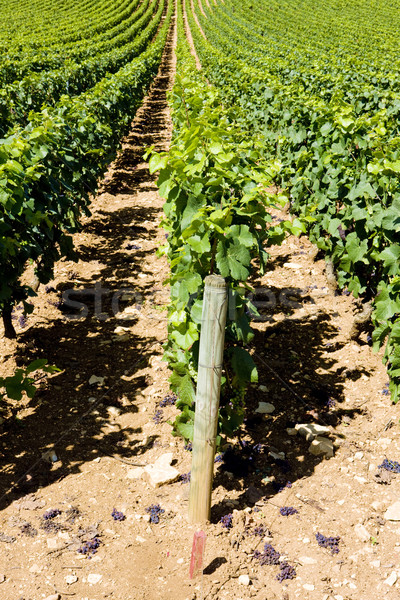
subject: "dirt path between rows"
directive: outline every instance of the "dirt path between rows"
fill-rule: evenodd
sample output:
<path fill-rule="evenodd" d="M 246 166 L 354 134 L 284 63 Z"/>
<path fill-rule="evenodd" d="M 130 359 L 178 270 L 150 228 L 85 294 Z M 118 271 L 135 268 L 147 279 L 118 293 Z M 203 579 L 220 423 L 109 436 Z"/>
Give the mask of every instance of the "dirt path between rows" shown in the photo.
<path fill-rule="evenodd" d="M 171 437 L 169 421 L 177 413 L 169 394 L 167 366 L 162 361 L 162 343 L 166 340 L 167 263 L 155 254 L 165 238 L 161 228 L 162 202 L 142 156 L 146 147 L 167 148 L 172 128 L 165 94 L 174 81 L 175 28 L 171 35 L 158 76 L 95 200 L 81 235 L 74 236 L 79 262 L 59 261 L 53 284 L 39 291 L 34 312 L 25 323 L 15 310 L 18 343 L 2 338 L 0 375 L 12 373 L 16 365 L 43 356 L 63 370 L 44 384 L 34 400 L 3 408 L 6 420 L 0 427 L 1 507 L 0 520 L 0 598 L 27 600 L 51 599 L 180 600 L 287 600 L 300 599 L 347 600 L 397 599 L 400 573 L 400 530 L 397 522 L 387 518 L 386 510 L 400 497 L 400 475 L 380 470 L 380 478 L 374 477 L 384 457 L 400 461 L 399 408 L 390 405 L 385 386 L 387 379 L 380 357 L 373 354 L 365 334 L 356 342 L 349 336 L 357 306 L 351 297 L 335 293 L 328 285 L 324 264 L 305 237 L 288 239 L 281 248 L 272 248 L 267 274 L 252 281 L 261 317 L 254 322 L 255 338 L 251 348 L 259 369 L 259 382 L 247 394 L 247 417 L 240 435 L 216 462 L 211 522 L 206 528 L 207 538 L 203 577 L 190 582 L 188 574 L 194 527 L 187 524 L 188 478 L 191 455 L 181 439 Z M 328 460 L 309 452 L 310 442 L 294 431 L 299 422 L 327 427 L 324 435 L 333 442 L 334 456 Z M 278 581 L 279 564 L 261 564 L 254 551 L 262 552 L 261 562 L 288 562 L 297 572 L 296 578 Z M 319 532 L 328 537 L 340 537 L 338 554 L 317 545 L 315 534 Z M 171 482 L 154 487 L 156 461 Z M 232 514 L 231 528 L 223 528 L 220 518 Z M 266 542 L 274 547 L 278 555 L 262 553 Z M 258 412 L 260 402 L 273 404 L 265 414 Z M 285 506 L 298 511 L 286 517 L 279 512 Z"/>

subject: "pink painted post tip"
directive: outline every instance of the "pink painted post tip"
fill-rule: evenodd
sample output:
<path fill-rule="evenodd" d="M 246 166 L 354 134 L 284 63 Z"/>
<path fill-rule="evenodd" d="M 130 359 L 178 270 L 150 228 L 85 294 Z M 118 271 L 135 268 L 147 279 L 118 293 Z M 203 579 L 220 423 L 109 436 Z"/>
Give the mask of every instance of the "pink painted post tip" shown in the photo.
<path fill-rule="evenodd" d="M 194 533 L 190 566 L 190 578 L 192 579 L 202 574 L 203 570 L 203 560 L 205 547 L 206 537 L 206 533 L 202 531 L 198 531 Z"/>

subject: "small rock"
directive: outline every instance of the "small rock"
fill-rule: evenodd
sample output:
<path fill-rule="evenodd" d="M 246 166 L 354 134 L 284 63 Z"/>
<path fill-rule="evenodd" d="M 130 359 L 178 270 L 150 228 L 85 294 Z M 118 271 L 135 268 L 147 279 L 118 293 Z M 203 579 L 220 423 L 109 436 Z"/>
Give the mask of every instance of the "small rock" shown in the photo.
<path fill-rule="evenodd" d="M 48 548 L 52 549 L 56 549 L 59 547 L 59 543 L 57 539 L 55 538 L 48 538 L 47 540 L 47 544 Z"/>
<path fill-rule="evenodd" d="M 49 450 L 42 454 L 41 459 L 51 463 L 59 462 L 57 461 L 59 460 L 56 454 L 53 450 Z"/>
<path fill-rule="evenodd" d="M 305 545 L 306 544 L 310 543 L 310 539 L 306 537 L 305 538 L 304 537 L 302 541 Z"/>
<path fill-rule="evenodd" d="M 183 558 L 179 558 L 178 560 L 177 558 L 177 564 L 182 564 L 184 563 L 184 559 Z"/>
<path fill-rule="evenodd" d="M 241 575 L 240 575 L 238 579 L 239 583 L 242 585 L 248 586 L 250 584 L 250 580 L 249 575 L 245 574 Z"/>
<path fill-rule="evenodd" d="M 267 402 L 259 402 L 259 406 L 258 407 L 255 411 L 255 413 L 264 414 L 270 414 L 274 412 L 276 407 L 272 404 Z"/>
<path fill-rule="evenodd" d="M 137 468 L 129 469 L 129 471 L 127 473 L 126 477 L 130 479 L 139 479 L 143 476 L 144 472 L 144 468 L 140 467 L 135 467 Z"/>
<path fill-rule="evenodd" d="M 329 435 L 331 432 L 329 427 L 324 426 L 314 423 L 306 423 L 304 424 L 296 424 L 295 428 L 301 436 L 305 438 L 308 441 L 312 441 L 318 436 Z"/>
<path fill-rule="evenodd" d="M 271 451 L 268 453 L 268 457 L 269 456 L 276 460 L 284 460 L 285 458 L 285 453 L 283 452 L 277 452 Z"/>
<path fill-rule="evenodd" d="M 65 580 L 68 585 L 70 585 L 78 581 L 78 577 L 75 575 L 67 575 L 66 577 L 65 575 Z"/>
<path fill-rule="evenodd" d="M 400 501 L 397 501 L 392 505 L 388 508 L 384 515 L 385 520 L 400 521 Z"/>
<path fill-rule="evenodd" d="M 396 582 L 398 578 L 396 571 L 392 571 L 392 572 L 387 579 L 383 583 L 389 586 L 393 586 Z"/>
<path fill-rule="evenodd" d="M 35 563 L 29 568 L 29 572 L 34 573 L 40 573 L 42 569 L 40 566 Z"/>
<path fill-rule="evenodd" d="M 180 472 L 175 468 L 170 465 L 173 459 L 173 452 L 169 453 L 166 453 L 162 455 L 156 460 L 154 464 L 148 465 L 144 467 L 144 471 L 148 478 L 150 484 L 155 488 L 167 483 L 175 482 L 180 476 Z"/>
<path fill-rule="evenodd" d="M 3 583 L 6 579 L 5 575 L 4 574 L 0 574 L 0 583 Z"/>
<path fill-rule="evenodd" d="M 311 557 L 304 556 L 300 556 L 302 557 L 299 557 L 299 560 L 302 565 L 312 565 L 317 563 L 317 560 Z"/>
<path fill-rule="evenodd" d="M 334 598 L 334 600 L 344 600 L 343 596 L 341 595 L 335 595 Z"/>
<path fill-rule="evenodd" d="M 31 510 L 42 509 L 45 505 L 45 501 L 40 499 L 36 498 L 35 494 L 29 494 L 20 500 L 14 503 L 20 509 Z"/>
<path fill-rule="evenodd" d="M 366 529 L 364 525 L 363 525 L 359 523 L 355 525 L 354 530 L 356 535 L 360 540 L 364 542 L 368 542 L 371 538 L 371 536 L 367 529 Z"/>
<path fill-rule="evenodd" d="M 102 575 L 100 574 L 89 574 L 87 578 L 88 583 L 92 584 L 96 584 L 100 582 L 102 578 Z"/>
<path fill-rule="evenodd" d="M 136 536 L 136 541 L 140 543 L 142 543 L 146 542 L 146 539 L 139 535 Z"/>
<path fill-rule="evenodd" d="M 89 380 L 89 385 L 96 385 L 96 384 L 100 385 L 100 386 L 104 384 L 105 378 L 106 377 L 99 377 L 95 375 L 92 375 Z"/>
<path fill-rule="evenodd" d="M 380 568 L 381 564 L 381 561 L 379 560 L 374 560 L 370 562 L 370 565 L 375 568 Z"/>
<path fill-rule="evenodd" d="M 361 460 L 363 458 L 364 454 L 363 452 L 359 451 L 354 454 L 354 459 L 359 460 Z"/>
<path fill-rule="evenodd" d="M 334 447 L 332 441 L 327 438 L 321 437 L 316 437 L 311 443 L 308 452 L 316 456 L 324 455 L 328 458 L 333 457 L 334 453 Z"/>
<path fill-rule="evenodd" d="M 260 385 L 259 384 L 258 389 L 261 391 L 266 393 L 267 391 L 268 393 L 268 388 L 264 385 Z"/>
<path fill-rule="evenodd" d="M 301 265 L 297 263 L 289 262 L 287 262 L 283 264 L 283 268 L 284 267 L 296 270 L 302 268 L 302 265 Z"/>
<path fill-rule="evenodd" d="M 58 594 L 53 594 L 45 598 L 44 600 L 60 600 L 61 598 L 60 594 L 56 593 Z"/>
<path fill-rule="evenodd" d="M 366 484 L 368 480 L 365 478 L 361 476 L 356 476 L 358 475 L 354 476 L 354 480 L 361 484 Z"/>
<path fill-rule="evenodd" d="M 121 414 L 121 410 L 118 408 L 114 406 L 108 406 L 107 409 L 108 414 L 112 417 L 117 417 Z"/>
<path fill-rule="evenodd" d="M 286 431 L 289 434 L 287 435 L 293 436 L 297 435 L 297 430 L 294 428 L 287 428 Z"/>
<path fill-rule="evenodd" d="M 308 591 L 313 591 L 315 588 L 316 587 L 312 584 L 303 584 L 303 588 Z"/>

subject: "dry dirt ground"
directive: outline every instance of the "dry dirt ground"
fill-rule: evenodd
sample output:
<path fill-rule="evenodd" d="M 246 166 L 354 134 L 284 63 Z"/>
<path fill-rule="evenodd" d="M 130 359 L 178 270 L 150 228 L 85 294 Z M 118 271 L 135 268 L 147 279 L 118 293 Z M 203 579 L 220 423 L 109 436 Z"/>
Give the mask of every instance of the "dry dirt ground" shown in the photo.
<path fill-rule="evenodd" d="M 140 469 L 172 451 L 173 464 L 182 476 L 190 471 L 191 455 L 180 438 L 173 438 L 168 420 L 176 414 L 175 406 L 158 404 L 169 394 L 167 366 L 162 362 L 162 344 L 166 339 L 167 263 L 155 253 L 165 238 L 161 228 L 162 200 L 141 156 L 149 144 L 163 150 L 168 143 L 170 125 L 164 90 L 172 84 L 174 69 L 171 37 L 159 75 L 92 206 L 92 216 L 85 221 L 83 232 L 75 236 L 78 262 L 59 261 L 53 282 L 34 299 L 35 310 L 24 325 L 15 311 L 18 342 L 1 339 L 0 375 L 13 373 L 15 366 L 43 356 L 62 370 L 43 382 L 35 400 L 2 406 L 4 421 L 0 428 L 1 497 L 0 528 L 0 599 L 5 600 L 37 600 L 48 597 L 74 600 L 239 599 L 371 600 L 399 598 L 400 554 L 400 523 L 385 518 L 385 511 L 400 495 L 400 475 L 375 478 L 383 458 L 400 459 L 399 410 L 383 392 L 387 379 L 380 357 L 373 354 L 364 333 L 358 343 L 348 338 L 357 305 L 351 297 L 334 293 L 328 286 L 324 265 L 305 237 L 288 239 L 282 247 L 273 249 L 267 275 L 253 281 L 262 318 L 254 324 L 256 335 L 252 347 L 261 380 L 247 394 L 247 418 L 238 439 L 216 464 L 211 523 L 204 528 L 207 536 L 203 577 L 189 580 L 189 562 L 195 527 L 187 523 L 189 485 L 184 478 L 154 489 Z M 309 442 L 291 431 L 295 423 L 326 424 L 335 443 L 335 455 L 328 460 L 309 454 Z M 295 578 L 278 582 L 279 565 L 261 565 L 253 551 L 262 552 L 267 542 L 298 572 Z M 316 534 L 340 538 L 338 554 L 317 545 Z M 266 417 L 255 412 L 260 401 L 273 403 L 275 410 Z M 163 511 L 158 523 L 151 522 L 146 508 L 158 504 Z M 84 315 L 66 305 L 66 296 L 88 308 Z M 219 519 L 232 513 L 232 528 L 224 528 Z M 280 507 L 293 507 L 299 512 L 282 517 Z M 114 520 L 112 510 L 123 512 L 125 520 Z M 49 520 L 42 516 L 49 510 L 55 511 Z M 78 551 L 87 548 L 89 556 Z"/>

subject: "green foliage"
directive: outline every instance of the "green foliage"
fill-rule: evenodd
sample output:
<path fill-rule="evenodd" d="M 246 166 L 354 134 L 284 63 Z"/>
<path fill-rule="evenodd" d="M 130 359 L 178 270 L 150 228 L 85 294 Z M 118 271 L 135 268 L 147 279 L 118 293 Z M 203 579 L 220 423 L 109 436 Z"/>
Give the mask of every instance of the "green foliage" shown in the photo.
<path fill-rule="evenodd" d="M 97 84 L 78 96 L 62 96 L 56 106 L 43 108 L 40 112 L 31 112 L 26 127 L 15 127 L 5 139 L 0 141 L 0 271 L 2 275 L 0 283 L 0 312 L 9 310 L 14 303 L 28 298 L 32 290 L 19 282 L 28 260 L 35 262 L 37 275 L 41 283 L 47 283 L 52 277 L 54 263 L 61 256 L 72 256 L 71 234 L 79 230 L 81 214 L 89 214 L 88 208 L 91 193 L 96 190 L 99 178 L 115 155 L 121 138 L 129 129 L 132 118 L 158 69 L 170 25 L 173 9 L 171 2 L 164 21 L 152 43 L 148 44 L 160 21 L 163 7 L 162 1 L 150 29 L 143 32 L 144 37 L 139 36 L 138 42 L 148 45 L 144 52 L 113 74 L 108 72 Z"/>
<path fill-rule="evenodd" d="M 25 393 L 29 398 L 33 398 L 37 390 L 36 383 L 37 379 L 31 376 L 39 371 L 50 374 L 60 371 L 57 367 L 48 365 L 46 359 L 37 359 L 24 368 L 17 368 L 13 376 L 5 377 L 6 378 L 0 377 L 0 401 L 6 397 L 12 400 L 20 401 Z"/>
<path fill-rule="evenodd" d="M 249 0 L 228 0 L 205 9 L 206 17 L 195 6 L 196 16 L 206 36 L 202 35 L 192 13 L 192 4 L 186 3 L 189 23 L 206 78 L 218 88 L 222 104 L 235 107 L 236 120 L 248 131 L 248 138 L 258 143 L 267 159 L 282 164 L 274 179 L 290 200 L 291 209 L 307 227 L 310 238 L 333 263 L 340 287 L 374 302 L 374 348 L 386 345 L 384 359 L 391 377 L 392 400 L 397 401 L 400 388 L 399 352 L 398 348 L 400 253 L 399 233 L 400 229 L 400 139 L 398 126 L 400 111 L 400 81 L 398 77 L 398 40 L 389 26 L 393 17 L 383 2 L 378 2 L 379 7 L 359 2 L 344 4 L 339 0 L 316 4 L 310 0 L 304 0 L 293 11 L 289 4 L 263 0 L 255 5 Z M 371 19 L 379 21 L 379 26 L 371 28 Z"/>
<path fill-rule="evenodd" d="M 296 224 L 286 223 L 274 228 L 268 209 L 286 200 L 281 200 L 266 190 L 280 166 L 268 164 L 262 157 L 258 147 L 235 122 L 232 110 L 228 110 L 223 106 L 217 89 L 209 85 L 197 71 L 182 30 L 182 22 L 179 18 L 178 64 L 176 81 L 171 95 L 174 126 L 174 138 L 168 153 L 152 153 L 150 159 L 150 172 L 160 171 L 158 182 L 160 194 L 165 198 L 163 227 L 168 233 L 167 243 L 162 250 L 170 262 L 171 301 L 169 310 L 168 341 L 165 346 L 165 356 L 173 372 L 170 382 L 180 399 L 176 406 L 184 410 L 174 423 L 177 432 L 185 437 L 191 437 L 199 338 L 205 277 L 212 272 L 222 275 L 228 284 L 229 298 L 220 420 L 220 432 L 231 436 L 243 420 L 243 405 L 245 389 L 249 382 L 257 381 L 257 368 L 244 346 L 251 338 L 250 317 L 251 305 L 245 294 L 247 281 L 254 268 L 254 260 L 263 272 L 268 255 L 265 249 L 273 238 L 282 237 Z"/>

